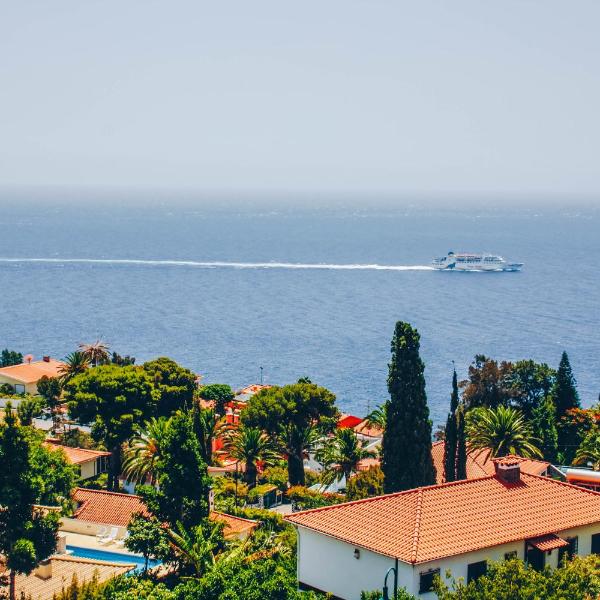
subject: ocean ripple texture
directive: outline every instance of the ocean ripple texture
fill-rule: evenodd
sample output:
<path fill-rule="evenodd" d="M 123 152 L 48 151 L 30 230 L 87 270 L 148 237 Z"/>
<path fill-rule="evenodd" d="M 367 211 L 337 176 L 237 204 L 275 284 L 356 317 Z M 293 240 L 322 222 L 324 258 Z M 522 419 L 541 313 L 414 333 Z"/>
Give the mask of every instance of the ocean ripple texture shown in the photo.
<path fill-rule="evenodd" d="M 121 201 L 37 202 L 2 196 L 0 209 L 0 345 L 36 355 L 63 357 L 81 342 L 102 338 L 118 353 L 135 355 L 139 362 L 165 354 L 203 375 L 206 382 L 227 382 L 236 388 L 259 380 L 261 366 L 267 383 L 285 384 L 305 375 L 336 392 L 341 410 L 361 415 L 387 398 L 386 378 L 391 336 L 396 320 L 407 320 L 419 329 L 432 421 L 442 423 L 448 408 L 453 361 L 462 378 L 476 352 L 507 360 L 530 358 L 557 366 L 562 350 L 568 350 L 585 406 L 596 402 L 600 391 L 600 234 L 600 213 L 592 208 L 507 209 L 391 207 L 282 208 L 275 205 L 174 202 L 130 203 L 125 197 Z M 451 250 L 489 251 L 526 264 L 522 273 L 462 273 L 433 271 L 430 266 L 431 258 Z"/>

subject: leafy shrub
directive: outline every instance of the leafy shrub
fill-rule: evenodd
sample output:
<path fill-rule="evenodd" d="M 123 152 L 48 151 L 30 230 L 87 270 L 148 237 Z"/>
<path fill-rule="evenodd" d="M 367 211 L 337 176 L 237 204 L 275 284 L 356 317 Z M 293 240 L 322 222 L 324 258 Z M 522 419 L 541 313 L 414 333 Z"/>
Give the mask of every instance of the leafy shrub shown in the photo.
<path fill-rule="evenodd" d="M 384 494 L 384 476 L 380 467 L 374 466 L 365 471 L 360 472 L 348 481 L 346 489 L 346 495 L 348 500 L 356 500 Z"/>
<path fill-rule="evenodd" d="M 286 467 L 279 466 L 275 466 L 265 469 L 265 470 L 260 478 L 260 482 L 265 482 L 277 486 L 277 488 L 283 491 L 287 490 L 288 478 L 288 473 Z"/>
<path fill-rule="evenodd" d="M 487 574 L 467 584 L 462 581 L 450 580 L 452 589 L 438 578 L 434 584 L 439 600 L 528 600 L 534 598 L 554 600 L 596 598 L 600 597 L 600 556 L 592 555 L 585 558 L 576 558 L 572 561 L 567 561 L 564 566 L 553 570 L 548 567 L 539 573 L 517 559 L 489 565 Z"/>
<path fill-rule="evenodd" d="M 340 494 L 327 493 L 323 493 L 311 490 L 303 486 L 294 486 L 289 488 L 286 494 L 288 499 L 300 510 L 315 508 L 341 503 L 345 500 L 344 496 Z"/>

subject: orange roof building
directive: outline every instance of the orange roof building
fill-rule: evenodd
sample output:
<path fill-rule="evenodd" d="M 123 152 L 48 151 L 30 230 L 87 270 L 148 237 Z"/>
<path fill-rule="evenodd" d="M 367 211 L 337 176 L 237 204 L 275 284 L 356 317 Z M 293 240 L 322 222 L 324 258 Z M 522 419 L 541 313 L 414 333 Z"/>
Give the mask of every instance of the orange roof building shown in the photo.
<path fill-rule="evenodd" d="M 15 393 L 28 393 L 34 395 L 38 394 L 37 387 L 37 382 L 44 376 L 51 377 L 55 377 L 59 375 L 59 370 L 65 363 L 46 356 L 41 361 L 27 362 L 21 364 L 0 368 L 0 385 L 5 384 L 11 386 Z"/>
<path fill-rule="evenodd" d="M 477 478 L 427 487 L 298 513 L 285 517 L 298 529 L 298 571 L 300 584 L 345 599 L 360 598 L 360 590 L 381 589 L 386 571 L 391 567 L 397 567 L 400 584 L 411 594 L 434 598 L 431 588 L 434 575 L 444 576 L 448 569 L 455 578 L 462 577 L 467 581 L 485 573 L 488 561 L 496 561 L 515 556 L 541 569 L 546 564 L 555 567 L 564 552 L 586 554 L 600 551 L 600 494 L 545 477 L 521 472 L 522 459 L 514 456 L 493 461 L 494 473 Z M 323 556 L 327 556 L 327 568 L 323 568 Z"/>
<path fill-rule="evenodd" d="M 64 446 L 52 439 L 47 439 L 45 443 L 46 447 L 50 449 L 63 452 L 66 458 L 69 463 L 78 467 L 81 479 L 89 479 L 107 471 L 108 461 L 110 456 L 110 452 Z"/>
<path fill-rule="evenodd" d="M 466 464 L 467 478 L 470 479 L 495 474 L 495 469 L 494 462 L 490 455 L 490 449 L 468 451 Z M 551 463 L 546 461 L 531 459 L 521 459 L 520 466 L 521 472 L 537 475 L 549 475 L 553 474 L 560 476 L 560 472 L 552 467 Z M 444 452 L 445 444 L 443 440 L 432 444 L 432 455 L 434 466 L 436 470 L 436 483 L 445 483 L 444 470 Z"/>
<path fill-rule="evenodd" d="M 96 535 L 101 527 L 116 527 L 120 530 L 118 537 L 124 536 L 128 524 L 135 513 L 150 514 L 140 496 L 136 495 L 81 488 L 76 488 L 73 494 L 73 500 L 78 504 L 72 518 L 63 518 L 61 527 L 62 531 L 91 535 Z M 226 538 L 236 538 L 245 539 L 257 526 L 259 522 L 223 513 L 214 511 L 210 515 L 211 519 L 224 523 L 224 534 Z"/>

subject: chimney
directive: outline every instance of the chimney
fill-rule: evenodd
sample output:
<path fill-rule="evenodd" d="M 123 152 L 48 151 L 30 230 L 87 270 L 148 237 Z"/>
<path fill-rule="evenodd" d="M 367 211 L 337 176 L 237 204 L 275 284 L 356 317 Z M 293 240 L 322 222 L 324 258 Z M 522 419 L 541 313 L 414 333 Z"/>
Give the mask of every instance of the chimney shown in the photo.
<path fill-rule="evenodd" d="M 40 562 L 35 572 L 35 575 L 42 580 L 46 580 L 52 578 L 52 566 L 51 559 L 47 559 Z"/>
<path fill-rule="evenodd" d="M 50 361 L 50 356 L 43 356 L 43 361 L 49 363 Z"/>
<path fill-rule="evenodd" d="M 520 464 L 521 460 L 520 457 L 510 455 L 505 457 L 494 459 L 495 473 L 497 479 L 504 483 L 510 484 L 519 483 L 520 481 Z"/>

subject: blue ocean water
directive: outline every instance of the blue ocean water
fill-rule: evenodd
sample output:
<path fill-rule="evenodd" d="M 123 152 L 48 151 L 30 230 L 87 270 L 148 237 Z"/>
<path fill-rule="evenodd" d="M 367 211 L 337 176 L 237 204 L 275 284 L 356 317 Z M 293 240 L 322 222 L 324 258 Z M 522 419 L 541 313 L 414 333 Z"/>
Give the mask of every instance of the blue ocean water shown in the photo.
<path fill-rule="evenodd" d="M 427 390 L 433 421 L 442 422 L 447 411 L 453 360 L 461 377 L 477 352 L 508 361 L 530 357 L 557 366 L 563 348 L 569 353 L 584 404 L 594 403 L 600 391 L 600 282 L 598 277 L 600 212 L 594 208 L 440 207 L 345 204 L 294 208 L 261 202 L 135 202 L 122 198 L 37 202 L 4 195 L 0 201 L 0 345 L 36 355 L 64 356 L 81 342 L 102 338 L 121 354 L 133 354 L 139 362 L 165 354 L 203 375 L 206 382 L 229 382 L 234 388 L 258 381 L 263 366 L 265 382 L 281 384 L 306 376 L 336 392 L 341 409 L 361 415 L 385 399 L 390 340 L 396 320 L 407 320 L 420 330 L 422 356 L 426 366 Z M 522 273 L 443 273 L 425 269 L 432 257 L 451 250 L 492 251 L 526 264 Z M 271 269 L 261 263 L 293 263 Z M 396 269 L 365 268 L 365 264 L 391 266 Z M 297 268 L 321 264 L 328 268 Z"/>

